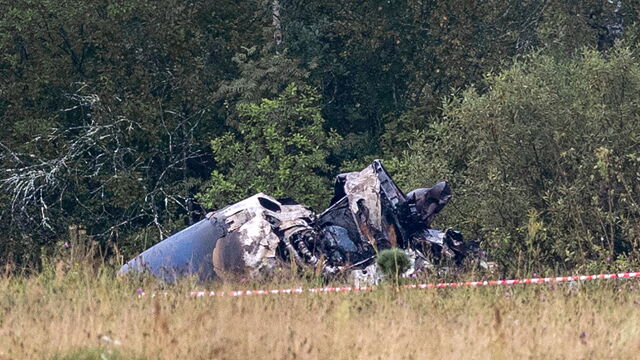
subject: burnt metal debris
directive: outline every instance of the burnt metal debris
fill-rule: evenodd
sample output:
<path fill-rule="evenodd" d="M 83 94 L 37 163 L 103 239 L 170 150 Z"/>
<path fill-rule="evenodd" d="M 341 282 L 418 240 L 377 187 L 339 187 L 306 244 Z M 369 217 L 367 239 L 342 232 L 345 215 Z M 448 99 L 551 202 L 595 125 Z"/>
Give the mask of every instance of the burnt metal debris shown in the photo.
<path fill-rule="evenodd" d="M 445 263 L 460 265 L 467 254 L 467 245 L 459 232 L 451 229 L 441 231 L 430 228 L 433 219 L 451 199 L 451 190 L 447 182 L 441 182 L 430 188 L 416 189 L 405 195 L 393 181 L 378 159 L 361 171 L 337 175 L 335 186 L 335 194 L 330 203 L 330 207 L 320 214 L 316 214 L 307 207 L 288 199 L 277 200 L 265 194 L 260 193 L 207 215 L 204 219 L 156 244 L 128 262 L 120 269 L 120 273 L 147 271 L 165 281 L 172 282 L 182 276 L 196 275 L 202 281 L 215 279 L 236 280 L 269 276 L 279 269 L 290 267 L 294 263 L 299 267 L 312 269 L 327 278 L 340 275 L 348 277 L 356 284 L 377 282 L 381 276 L 376 268 L 376 255 L 379 251 L 395 247 L 403 249 L 410 259 L 411 267 L 406 274 Z"/>

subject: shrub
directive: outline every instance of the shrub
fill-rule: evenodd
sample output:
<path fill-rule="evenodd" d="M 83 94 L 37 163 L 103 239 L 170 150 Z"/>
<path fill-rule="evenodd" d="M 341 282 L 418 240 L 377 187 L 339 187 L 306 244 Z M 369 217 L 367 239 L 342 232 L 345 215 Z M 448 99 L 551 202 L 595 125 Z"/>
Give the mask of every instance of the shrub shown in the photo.
<path fill-rule="evenodd" d="M 640 173 L 640 62 L 632 49 L 618 48 L 608 54 L 587 50 L 573 59 L 557 59 L 536 54 L 517 62 L 508 70 L 487 77 L 488 90 L 484 93 L 471 89 L 445 102 L 443 117 L 422 133 L 400 160 L 398 178 L 408 189 L 443 179 L 451 181 L 455 192 L 453 205 L 438 220 L 461 227 L 468 236 L 474 234 L 484 239 L 484 244 L 509 273 L 586 268 L 608 267 L 624 254 L 625 264 L 637 262 L 637 247 L 640 236 L 640 183 L 637 179 Z"/>
<path fill-rule="evenodd" d="M 406 253 L 402 250 L 398 248 L 389 249 L 383 250 L 378 254 L 377 263 L 381 270 L 388 278 L 393 279 L 398 279 L 399 275 L 405 272 L 409 269 L 410 265 L 410 261 Z"/>

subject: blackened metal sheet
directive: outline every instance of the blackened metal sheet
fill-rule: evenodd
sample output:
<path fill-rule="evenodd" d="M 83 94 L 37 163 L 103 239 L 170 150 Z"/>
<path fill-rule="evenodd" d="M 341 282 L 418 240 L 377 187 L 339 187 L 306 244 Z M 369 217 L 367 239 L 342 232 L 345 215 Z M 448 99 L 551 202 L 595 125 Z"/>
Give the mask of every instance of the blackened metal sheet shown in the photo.
<path fill-rule="evenodd" d="M 352 212 L 350 211 L 348 199 L 347 197 L 343 197 L 340 201 L 333 205 L 318 216 L 317 224 L 321 229 L 325 227 L 334 225 L 347 229 L 350 239 L 360 239 L 361 237 L 356 221 Z"/>
<path fill-rule="evenodd" d="M 179 277 L 187 275 L 197 275 L 200 281 L 212 280 L 215 276 L 212 260 L 212 256 L 217 240 L 225 234 L 225 224 L 214 216 L 205 219 L 173 235 L 153 246 L 122 266 L 119 273 L 126 273 L 130 271 L 142 272 L 146 271 L 168 282 L 173 282 Z"/>
<path fill-rule="evenodd" d="M 414 204 L 416 210 L 423 223 L 429 228 L 436 214 L 440 212 L 452 197 L 451 189 L 447 182 L 443 181 L 438 183 L 430 188 L 422 188 L 411 191 L 407 196 L 410 202 Z"/>
<path fill-rule="evenodd" d="M 398 187 L 384 168 L 380 160 L 374 160 L 374 162 L 369 166 L 373 167 L 374 171 L 377 176 L 380 186 L 382 192 L 387 198 L 392 206 L 396 207 L 406 202 L 406 197 L 402 191 Z"/>

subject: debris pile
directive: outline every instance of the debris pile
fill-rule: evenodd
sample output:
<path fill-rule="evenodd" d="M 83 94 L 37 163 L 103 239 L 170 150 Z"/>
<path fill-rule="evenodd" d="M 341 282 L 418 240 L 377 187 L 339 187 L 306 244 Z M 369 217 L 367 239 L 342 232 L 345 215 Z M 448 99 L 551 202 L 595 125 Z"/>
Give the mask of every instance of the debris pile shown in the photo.
<path fill-rule="evenodd" d="M 376 263 L 376 254 L 384 249 L 401 248 L 409 256 L 411 264 L 405 275 L 445 263 L 460 265 L 467 254 L 467 245 L 458 231 L 452 230 L 441 231 L 430 228 L 433 219 L 451 199 L 451 190 L 447 182 L 441 182 L 430 188 L 416 189 L 405 195 L 395 184 L 378 159 L 361 171 L 337 175 L 335 186 L 335 194 L 328 209 L 318 215 L 310 209 L 289 199 L 278 200 L 261 193 L 207 215 L 205 219 L 169 237 L 143 252 L 122 267 L 120 273 L 147 271 L 165 281 L 172 282 L 181 276 L 196 275 L 203 281 L 215 279 L 234 280 L 270 276 L 278 267 L 290 267 L 292 262 L 303 268 L 311 268 L 328 278 L 340 275 L 348 276 L 356 285 L 376 283 L 381 278 Z"/>

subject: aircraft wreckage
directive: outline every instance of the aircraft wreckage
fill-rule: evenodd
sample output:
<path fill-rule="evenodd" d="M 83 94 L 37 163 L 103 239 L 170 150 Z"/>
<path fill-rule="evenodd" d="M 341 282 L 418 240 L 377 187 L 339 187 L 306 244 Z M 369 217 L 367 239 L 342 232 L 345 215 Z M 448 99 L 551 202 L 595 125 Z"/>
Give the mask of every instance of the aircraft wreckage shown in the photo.
<path fill-rule="evenodd" d="M 477 249 L 477 244 L 464 242 L 460 232 L 452 230 L 441 231 L 430 228 L 434 217 L 451 199 L 451 190 L 447 182 L 441 182 L 430 188 L 416 189 L 405 195 L 395 184 L 380 162 L 376 160 L 362 171 L 337 175 L 335 186 L 335 194 L 328 209 L 318 215 L 305 206 L 290 200 L 278 200 L 261 193 L 206 215 L 204 219 L 156 244 L 128 262 L 120 269 L 120 273 L 147 271 L 170 283 L 182 276 L 196 276 L 202 281 L 215 279 L 234 280 L 267 277 L 278 269 L 292 266 L 292 261 L 299 267 L 312 269 L 327 278 L 341 275 L 350 278 L 356 283 L 376 283 L 381 276 L 376 267 L 376 254 L 381 250 L 396 247 L 404 250 L 412 262 L 407 274 L 445 262 L 460 265 L 471 248 Z"/>

